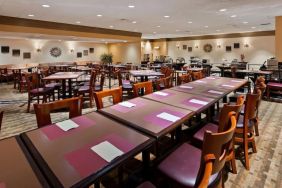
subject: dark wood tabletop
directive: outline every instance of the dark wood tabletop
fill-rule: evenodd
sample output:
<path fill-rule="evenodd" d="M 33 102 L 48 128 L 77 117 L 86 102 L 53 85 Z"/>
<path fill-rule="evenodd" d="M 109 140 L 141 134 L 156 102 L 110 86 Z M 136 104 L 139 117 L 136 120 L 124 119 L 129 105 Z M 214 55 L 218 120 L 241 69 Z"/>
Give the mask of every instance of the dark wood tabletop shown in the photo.
<path fill-rule="evenodd" d="M 191 94 L 174 90 L 172 89 L 167 89 L 156 92 L 142 97 L 148 99 L 152 100 L 170 105 L 181 108 L 187 109 L 197 113 L 201 112 L 209 107 L 217 101 L 219 99 L 206 97 L 198 94 Z M 200 104 L 196 102 L 204 103 L 206 104 Z M 166 95 L 167 96 L 162 96 L 162 95 Z"/>
<path fill-rule="evenodd" d="M 21 187 L 26 188 L 30 188 L 37 187 L 35 188 L 45 187 L 49 187 L 46 180 L 45 180 L 40 172 L 36 166 L 35 162 L 34 162 L 29 154 L 24 149 L 23 144 L 18 137 L 11 137 L 11 138 L 0 140 L 0 150 L 2 151 L 0 155 L 0 188 L 17 188 Z"/>
<path fill-rule="evenodd" d="M 127 159 L 134 156 L 145 149 L 153 145 L 154 139 L 145 136 L 128 127 L 114 121 L 96 112 L 94 112 L 71 119 L 80 127 L 65 132 L 63 131 L 55 125 L 48 126 L 22 134 L 22 138 L 25 143 L 40 166 L 44 171 L 53 187 L 86 187 L 114 168 L 118 166 Z M 125 153 L 108 163 L 108 162 L 91 150 L 91 147 L 104 141 L 107 141 Z"/>
<path fill-rule="evenodd" d="M 56 73 L 51 75 L 43 78 L 43 80 L 57 80 L 72 79 L 76 79 L 85 73 L 83 72 L 58 72 Z"/>
<path fill-rule="evenodd" d="M 135 104 L 136 106 L 130 108 L 124 107 L 119 104 L 104 108 L 98 111 L 108 116 L 124 123 L 125 124 L 134 128 L 157 139 L 160 137 L 165 135 L 178 127 L 185 121 L 191 117 L 194 113 L 190 110 L 185 109 L 176 107 L 162 103 L 147 99 L 139 97 L 128 101 L 129 102 Z M 176 116 L 180 118 L 178 121 L 174 122 L 162 119 L 156 116 L 164 112 Z"/>

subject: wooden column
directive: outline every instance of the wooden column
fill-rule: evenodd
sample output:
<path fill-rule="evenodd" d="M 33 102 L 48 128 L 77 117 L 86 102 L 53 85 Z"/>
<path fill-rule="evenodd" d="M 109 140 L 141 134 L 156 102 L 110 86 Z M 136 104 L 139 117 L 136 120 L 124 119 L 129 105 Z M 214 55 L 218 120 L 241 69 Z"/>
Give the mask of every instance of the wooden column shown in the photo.
<path fill-rule="evenodd" d="M 276 49 L 275 47 L 276 51 L 276 57 L 280 63 L 281 61 L 282 63 L 282 16 L 277 16 L 276 19 L 276 24 L 275 37 Z"/>

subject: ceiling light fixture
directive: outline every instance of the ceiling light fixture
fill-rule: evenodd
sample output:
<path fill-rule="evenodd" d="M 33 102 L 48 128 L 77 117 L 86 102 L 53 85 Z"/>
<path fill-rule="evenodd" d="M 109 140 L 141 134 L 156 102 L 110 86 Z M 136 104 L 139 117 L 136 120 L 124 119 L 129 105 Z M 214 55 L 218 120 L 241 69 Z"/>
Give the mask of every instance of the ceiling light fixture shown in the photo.
<path fill-rule="evenodd" d="M 34 15 L 32 14 L 27 15 L 30 17 L 34 17 Z"/>
<path fill-rule="evenodd" d="M 248 24 L 248 22 L 246 21 L 244 21 L 243 24 Z"/>
<path fill-rule="evenodd" d="M 167 15 L 165 16 L 163 17 L 165 18 L 169 18 L 171 17 Z"/>
<path fill-rule="evenodd" d="M 76 21 L 77 25 L 78 24 L 82 23 L 80 21 Z"/>
<path fill-rule="evenodd" d="M 135 6 L 134 5 L 130 5 L 127 7 L 131 8 L 135 8 Z"/>
<path fill-rule="evenodd" d="M 208 28 L 210 26 L 205 26 L 203 27 Z"/>
<path fill-rule="evenodd" d="M 252 29 L 256 29 L 256 27 L 251 27 Z"/>
<path fill-rule="evenodd" d="M 42 7 L 47 8 L 51 7 L 49 6 L 51 5 L 43 4 Z"/>
<path fill-rule="evenodd" d="M 112 26 L 108 26 L 111 28 L 115 27 L 111 25 Z"/>
<path fill-rule="evenodd" d="M 215 31 L 220 32 L 222 30 L 217 30 Z"/>
<path fill-rule="evenodd" d="M 125 43 L 128 41 L 125 41 L 127 40 L 123 41 Z"/>
<path fill-rule="evenodd" d="M 155 26 L 159 28 L 162 26 Z"/>
<path fill-rule="evenodd" d="M 100 14 L 98 14 L 97 17 L 102 17 L 102 15 Z"/>
<path fill-rule="evenodd" d="M 187 23 L 191 24 L 194 22 L 190 21 Z"/>
<path fill-rule="evenodd" d="M 132 21 L 133 25 L 134 24 L 138 23 L 136 21 Z"/>
<path fill-rule="evenodd" d="M 233 18 L 237 17 L 237 15 L 232 15 L 229 17 Z"/>
<path fill-rule="evenodd" d="M 227 11 L 227 9 L 221 9 L 218 11 L 223 12 Z"/>

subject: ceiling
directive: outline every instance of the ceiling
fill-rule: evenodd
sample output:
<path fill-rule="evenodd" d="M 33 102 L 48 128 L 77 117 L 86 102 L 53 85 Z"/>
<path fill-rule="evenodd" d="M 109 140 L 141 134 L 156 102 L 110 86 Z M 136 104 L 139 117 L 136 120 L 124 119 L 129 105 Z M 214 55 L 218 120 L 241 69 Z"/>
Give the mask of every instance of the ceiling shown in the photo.
<path fill-rule="evenodd" d="M 93 38 L 81 37 L 71 36 L 53 35 L 40 34 L 28 33 L 24 33 L 6 32 L 1 32 L 0 30 L 0 39 L 19 39 L 38 40 L 59 41 L 71 41 L 82 42 L 101 43 L 119 43 L 128 42 L 125 40 L 121 40 L 105 38 Z"/>
<path fill-rule="evenodd" d="M 130 31 L 141 32 L 144 39 L 170 38 L 179 37 L 225 33 L 232 33 L 257 31 L 274 30 L 275 26 L 275 16 L 282 15 L 282 0 L 0 0 L 0 15 L 40 20 L 106 28 Z M 42 7 L 42 5 L 51 5 L 48 8 Z M 135 6 L 134 8 L 128 8 L 129 4 Z M 163 16 L 170 16 L 168 19 Z"/>

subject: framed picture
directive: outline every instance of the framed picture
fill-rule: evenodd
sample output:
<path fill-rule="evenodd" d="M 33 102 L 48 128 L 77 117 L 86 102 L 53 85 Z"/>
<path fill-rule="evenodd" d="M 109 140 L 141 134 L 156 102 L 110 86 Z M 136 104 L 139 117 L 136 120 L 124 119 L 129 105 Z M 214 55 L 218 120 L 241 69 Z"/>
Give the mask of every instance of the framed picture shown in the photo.
<path fill-rule="evenodd" d="M 192 52 L 192 47 L 188 47 L 188 52 Z"/>
<path fill-rule="evenodd" d="M 234 43 L 234 50 L 236 48 L 240 48 L 240 43 Z"/>
<path fill-rule="evenodd" d="M 183 45 L 183 50 L 187 50 L 187 45 Z"/>
<path fill-rule="evenodd" d="M 82 58 L 82 52 L 77 52 L 77 58 Z"/>
<path fill-rule="evenodd" d="M 94 48 L 89 48 L 89 53 L 94 53 Z"/>
<path fill-rule="evenodd" d="M 20 55 L 20 49 L 13 49 L 12 52 L 12 56 L 17 57 L 21 56 Z"/>
<path fill-rule="evenodd" d="M 4 53 L 9 53 L 10 49 L 10 47 L 8 46 L 1 46 L 1 52 Z"/>
<path fill-rule="evenodd" d="M 231 52 L 232 51 L 232 47 L 230 46 L 226 46 L 226 52 Z"/>
<path fill-rule="evenodd" d="M 88 50 L 84 50 L 83 53 L 84 56 L 88 56 Z"/>
<path fill-rule="evenodd" d="M 31 53 L 29 52 L 24 52 L 23 55 L 23 59 L 31 59 Z"/>

